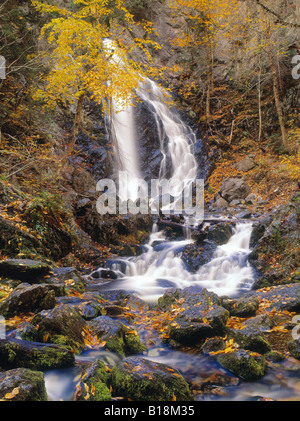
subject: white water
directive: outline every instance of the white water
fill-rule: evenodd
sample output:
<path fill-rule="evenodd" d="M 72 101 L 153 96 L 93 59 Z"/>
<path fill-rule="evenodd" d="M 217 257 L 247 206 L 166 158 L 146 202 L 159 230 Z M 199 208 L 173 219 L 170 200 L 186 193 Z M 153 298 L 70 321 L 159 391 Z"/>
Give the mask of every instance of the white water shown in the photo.
<path fill-rule="evenodd" d="M 218 247 L 211 261 L 202 267 L 194 274 L 189 273 L 185 266 L 180 253 L 183 247 L 191 243 L 188 230 L 186 234 L 187 240 L 183 241 L 168 242 L 163 235 L 154 229 L 149 243 L 146 247 L 147 252 L 138 257 L 123 259 L 119 259 L 120 264 L 116 264 L 114 269 L 119 271 L 120 282 L 118 288 L 136 292 L 141 298 L 148 300 L 155 300 L 164 293 L 165 289 L 169 287 L 177 287 L 182 288 L 198 284 L 221 295 L 233 295 L 237 290 L 249 290 L 254 280 L 254 273 L 247 261 L 247 257 L 250 252 L 249 244 L 252 228 L 252 224 L 241 224 L 236 227 L 234 234 L 227 244 Z M 196 136 L 167 105 L 165 92 L 154 82 L 146 78 L 141 78 L 136 94 L 146 103 L 156 120 L 162 157 L 159 176 L 161 181 L 168 174 L 170 183 L 173 187 L 172 196 L 181 196 L 183 189 L 195 181 L 197 176 L 197 163 L 192 151 L 193 145 L 196 141 Z M 140 179 L 139 157 L 137 153 L 137 140 L 134 128 L 134 107 L 129 105 L 121 110 L 116 101 L 112 97 L 111 124 L 110 130 L 114 140 L 116 155 L 116 170 L 127 172 L 127 180 L 121 180 L 119 185 L 120 195 L 123 200 L 131 199 L 135 200 L 138 195 L 138 186 L 137 179 Z M 111 54 L 111 60 L 117 60 L 122 67 L 122 60 L 118 55 L 118 51 L 115 44 L 108 39 L 105 44 Z M 167 153 L 171 158 L 171 168 L 167 168 Z M 116 289 L 115 282 L 107 288 Z M 166 137 L 168 141 L 166 148 L 165 141 Z"/>
<path fill-rule="evenodd" d="M 172 168 L 167 169 L 173 174 L 169 180 L 173 187 L 172 196 L 181 195 L 185 186 L 189 186 L 196 178 L 197 174 L 197 164 L 190 147 L 196 140 L 195 135 L 171 110 L 166 103 L 168 97 L 156 83 L 147 78 L 141 78 L 136 94 L 138 97 L 150 106 L 156 120 L 162 156 L 159 178 L 161 179 L 165 177 L 167 171 L 166 164 L 166 156 L 167 152 L 164 148 L 163 141 L 166 135 L 168 139 L 168 147 L 171 158 Z M 134 105 L 131 99 L 128 105 L 120 104 L 116 98 L 111 98 L 111 107 L 109 115 L 107 116 L 110 123 L 110 130 L 113 141 L 115 153 L 115 171 L 127 172 L 127 180 L 120 180 L 119 190 L 121 199 L 125 200 L 130 199 L 134 200 L 139 197 L 138 192 L 139 185 L 137 180 L 141 179 L 139 160 L 137 153 L 137 141 L 134 126 Z M 115 62 L 120 66 L 124 65 L 122 58 L 118 53 L 118 49 L 115 43 L 107 38 L 104 43 L 109 59 Z"/>
<path fill-rule="evenodd" d="M 147 246 L 147 251 L 142 256 L 119 259 L 111 267 L 118 272 L 120 281 L 116 283 L 107 284 L 104 289 L 123 289 L 127 291 L 134 292 L 141 298 L 148 301 L 155 301 L 164 294 L 165 290 L 170 287 L 185 288 L 195 284 L 201 286 L 220 295 L 227 295 L 232 296 L 239 291 L 246 291 L 250 289 L 254 281 L 255 274 L 247 259 L 250 252 L 249 243 L 252 230 L 252 223 L 246 224 L 237 224 L 233 235 L 227 244 L 218 246 L 210 262 L 200 267 L 196 273 L 191 273 L 186 269 L 185 264 L 181 258 L 181 252 L 183 247 L 194 242 L 190 240 L 168 242 L 164 237 L 163 232 L 153 232 Z"/>

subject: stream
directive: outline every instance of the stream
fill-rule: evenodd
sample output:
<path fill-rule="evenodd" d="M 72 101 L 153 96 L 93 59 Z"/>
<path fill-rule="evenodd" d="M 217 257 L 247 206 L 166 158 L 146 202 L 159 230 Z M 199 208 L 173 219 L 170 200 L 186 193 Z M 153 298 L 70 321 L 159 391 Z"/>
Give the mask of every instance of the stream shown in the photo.
<path fill-rule="evenodd" d="M 144 252 L 140 256 L 116 258 L 110 261 L 106 266 L 117 274 L 117 280 L 100 281 L 90 276 L 87 289 L 98 292 L 118 290 L 134 293 L 143 300 L 154 304 L 168 288 L 184 288 L 194 285 L 199 285 L 221 296 L 226 295 L 232 297 L 238 296 L 250 290 L 255 280 L 255 273 L 248 261 L 250 236 L 252 231 L 252 221 L 236 221 L 232 235 L 228 242 L 217 247 L 211 260 L 202 266 L 194 274 L 188 271 L 182 257 L 184 247 L 194 243 L 187 228 L 184 238 L 177 241 L 169 241 L 155 223 L 148 242 L 144 247 Z M 149 348 L 143 357 L 158 362 L 165 363 L 180 371 L 187 381 L 194 384 L 202 384 L 199 396 L 195 395 L 196 400 L 254 400 L 259 396 L 269 399 L 278 399 L 289 398 L 295 394 L 294 389 L 297 384 L 297 372 L 287 371 L 283 365 L 277 364 L 258 382 L 248 383 L 238 380 L 209 357 L 201 354 L 187 354 L 173 349 L 162 343 Z M 154 116 L 160 136 L 161 153 L 160 178 L 164 178 L 171 169 L 171 178 L 184 180 L 188 183 L 194 181 L 197 175 L 197 163 L 193 153 L 193 145 L 196 141 L 196 137 L 192 130 L 183 123 L 174 111 L 169 109 L 163 99 L 163 94 L 157 84 L 149 80 L 142 80 L 138 95 L 149 107 Z M 127 171 L 129 182 L 122 198 L 135 198 L 136 192 L 134 180 L 141 177 L 137 149 L 138 140 L 134 128 L 134 107 L 129 106 L 122 110 L 115 108 L 109 121 L 115 147 L 115 166 L 117 171 Z M 76 366 L 70 369 L 49 371 L 44 374 L 49 400 L 72 400 L 79 377 L 81 364 L 99 359 L 112 366 L 121 360 L 119 356 L 103 350 L 89 350 L 76 357 Z M 218 374 L 222 375 L 226 383 L 216 387 L 210 387 L 210 379 Z M 171 157 L 171 168 L 167 167 L 167 156 Z M 205 381 L 207 394 L 202 394 Z"/>

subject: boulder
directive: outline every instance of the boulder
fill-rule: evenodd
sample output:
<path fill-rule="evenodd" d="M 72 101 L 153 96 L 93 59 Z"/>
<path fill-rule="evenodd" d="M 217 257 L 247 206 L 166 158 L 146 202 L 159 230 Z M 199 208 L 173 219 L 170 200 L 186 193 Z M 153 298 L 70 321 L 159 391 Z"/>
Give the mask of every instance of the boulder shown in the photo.
<path fill-rule="evenodd" d="M 250 193 L 250 188 L 242 179 L 236 178 L 228 178 L 223 181 L 221 185 L 220 192 L 219 192 L 222 198 L 226 200 L 228 202 L 233 202 L 231 201 L 236 200 L 245 199 Z"/>
<path fill-rule="evenodd" d="M 32 283 L 36 282 L 36 279 L 43 276 L 47 274 L 51 271 L 51 267 L 47 264 L 43 262 L 27 259 L 7 259 L 0 262 L 0 275 L 15 279 L 18 279 Z"/>
<path fill-rule="evenodd" d="M 232 224 L 228 223 L 220 223 L 210 226 L 208 233 L 208 240 L 214 242 L 218 245 L 222 245 L 227 243 L 233 234 L 233 229 Z"/>
<path fill-rule="evenodd" d="M 116 394 L 135 401 L 162 401 L 169 402 L 173 400 L 180 401 L 193 401 L 194 399 L 184 378 L 180 375 L 178 371 L 167 365 L 150 361 L 143 358 L 134 357 L 130 357 L 125 359 L 113 367 L 111 381 L 113 389 Z"/>
<path fill-rule="evenodd" d="M 259 307 L 259 299 L 253 296 L 249 296 L 251 297 L 241 297 L 240 299 L 236 300 L 232 300 L 233 302 L 229 311 L 231 316 L 239 317 L 243 318 L 252 317 L 256 316 L 256 313 Z"/>
<path fill-rule="evenodd" d="M 200 267 L 204 265 L 210 261 L 213 257 L 215 251 L 217 247 L 217 245 L 214 241 L 204 240 L 202 244 L 200 245 L 196 243 L 185 246 L 182 253 L 181 257 L 184 263 L 186 268 L 189 272 L 194 273 L 198 271 Z"/>
<path fill-rule="evenodd" d="M 263 357 L 258 354 L 254 354 L 244 350 L 238 350 L 225 354 L 219 355 L 217 359 L 221 366 L 240 378 L 246 381 L 254 381 L 259 379 L 263 377 L 265 373 L 265 361 Z"/>
<path fill-rule="evenodd" d="M 6 401 L 48 401 L 48 398 L 45 386 L 44 377 L 43 372 L 34 371 L 24 368 L 19 368 L 0 373 L 0 399 Z"/>
<path fill-rule="evenodd" d="M 248 156 L 246 156 L 243 160 L 239 161 L 235 166 L 235 168 L 239 171 L 243 172 L 247 172 L 254 168 L 255 167 L 255 163 L 252 157 Z"/>
<path fill-rule="evenodd" d="M 119 321 L 106 316 L 100 316 L 92 320 L 89 324 L 92 333 L 102 340 L 106 342 L 105 347 L 112 352 L 117 353 L 122 356 L 141 353 L 146 351 L 146 347 L 140 343 L 139 336 L 135 330 L 129 328 Z"/>
<path fill-rule="evenodd" d="M 205 309 L 208 309 L 209 305 L 221 305 L 221 300 L 218 295 L 212 292 L 206 291 L 208 290 L 197 285 L 182 289 L 174 288 L 167 290 L 163 296 L 159 298 L 158 303 L 158 308 L 164 311 L 171 309 L 173 304 L 180 302 L 180 306 L 186 309 L 192 306 L 197 305 L 201 305 L 205 306 Z"/>
<path fill-rule="evenodd" d="M 248 326 L 240 330 L 238 329 L 230 329 L 229 335 L 233 337 L 235 342 L 243 349 L 256 352 L 261 354 L 265 354 L 271 351 L 271 346 L 265 338 L 263 333 L 258 329 L 254 327 Z"/>
<path fill-rule="evenodd" d="M 52 310 L 48 311 L 42 311 L 33 318 L 32 325 L 37 326 L 37 333 L 39 340 L 43 340 L 46 336 L 47 342 L 51 343 L 60 344 L 69 347 L 78 354 L 84 347 L 84 329 L 86 326 L 86 322 L 81 316 L 78 310 L 72 306 L 67 304 L 62 304 Z"/>
<path fill-rule="evenodd" d="M 32 286 L 28 284 L 21 284 L 11 292 L 9 296 L 0 302 L 0 314 L 7 318 L 13 317 L 22 313 L 31 313 L 38 312 L 45 309 L 50 309 L 54 307 L 56 303 L 55 296 L 63 294 L 63 288 L 45 284 L 34 285 Z"/>
<path fill-rule="evenodd" d="M 292 340 L 288 343 L 288 349 L 290 353 L 290 355 L 296 359 L 300 360 L 300 338 Z"/>
<path fill-rule="evenodd" d="M 229 316 L 229 312 L 225 309 L 223 307 L 210 305 L 204 302 L 199 305 L 188 308 L 179 314 L 168 327 L 168 334 L 171 340 L 183 345 L 187 345 L 191 346 L 201 344 L 205 341 L 205 339 L 224 334 L 226 326 Z"/>
<path fill-rule="evenodd" d="M 12 339 L 0 339 L 0 354 L 1 366 L 6 369 L 9 369 L 21 367 L 39 371 L 40 370 L 59 369 L 73 366 L 75 362 L 74 353 L 67 349 L 58 345 L 39 343 L 22 340 Z"/>
<path fill-rule="evenodd" d="M 85 369 L 78 384 L 77 383 L 76 391 L 74 399 L 76 401 L 111 401 L 112 399 L 111 393 L 108 385 L 109 385 L 110 376 L 108 373 L 108 368 L 103 361 L 98 360 L 86 367 Z"/>

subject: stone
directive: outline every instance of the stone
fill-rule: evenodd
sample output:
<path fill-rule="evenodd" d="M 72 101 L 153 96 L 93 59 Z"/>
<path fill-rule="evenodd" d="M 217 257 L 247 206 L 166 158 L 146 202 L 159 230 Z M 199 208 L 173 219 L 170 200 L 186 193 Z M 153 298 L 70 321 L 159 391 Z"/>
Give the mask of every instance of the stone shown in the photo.
<path fill-rule="evenodd" d="M 51 267 L 47 264 L 43 262 L 27 259 L 7 259 L 0 262 L 0 276 L 2 275 L 7 277 L 12 278 L 18 279 L 30 282 L 34 282 L 37 278 L 47 274 L 51 271 Z"/>
<path fill-rule="evenodd" d="M 228 370 L 235 375 L 242 379 L 246 381 L 253 381 L 258 380 L 264 376 L 265 372 L 265 359 L 258 354 L 253 356 L 250 352 L 243 350 L 237 350 L 230 353 L 225 354 L 221 354 L 217 359 L 221 366 Z"/>
<path fill-rule="evenodd" d="M 88 324 L 93 334 L 98 336 L 97 337 L 106 342 L 105 346 L 109 351 L 114 352 L 122 356 L 141 353 L 146 351 L 146 347 L 142 345 L 140 341 L 139 336 L 135 330 L 131 329 L 126 326 L 121 322 L 113 319 L 107 316 L 100 316 L 93 320 Z"/>
<path fill-rule="evenodd" d="M 247 172 L 254 168 L 255 167 L 255 163 L 251 157 L 250 156 L 246 156 L 243 160 L 239 161 L 235 166 L 235 168 L 239 171 L 243 172 Z"/>
<path fill-rule="evenodd" d="M 38 330 L 39 340 L 42 340 L 47 334 L 47 342 L 59 344 L 69 347 L 75 351 L 73 352 L 79 353 L 84 347 L 84 339 L 83 332 L 86 325 L 86 321 L 81 316 L 78 310 L 72 306 L 67 304 L 62 304 L 49 311 L 42 311 L 33 318 L 32 323 L 34 326 L 38 326 Z"/>
<path fill-rule="evenodd" d="M 221 185 L 220 192 L 221 197 L 227 201 L 228 202 L 233 202 L 231 201 L 236 200 L 245 199 L 250 193 L 250 188 L 247 183 L 245 183 L 242 179 L 234 178 L 228 178 L 223 181 Z"/>
<path fill-rule="evenodd" d="M 33 371 L 25 368 L 19 368 L 11 370 L 0 373 L 0 399 L 10 401 L 48 401 L 48 398 L 45 386 L 44 376 L 42 372 L 37 371 Z"/>
<path fill-rule="evenodd" d="M 109 384 L 110 376 L 108 373 L 107 367 L 103 361 L 98 360 L 88 366 L 84 371 L 78 384 L 75 395 L 75 401 L 111 401 L 112 399 L 111 393 L 109 388 Z"/>
<path fill-rule="evenodd" d="M 135 401 L 171 401 L 176 399 L 176 401 L 193 401 L 194 399 L 184 378 L 180 375 L 178 371 L 167 365 L 150 361 L 143 358 L 135 357 L 130 357 L 125 359 L 113 367 L 111 379 L 112 386 L 116 394 Z"/>
<path fill-rule="evenodd" d="M 288 349 L 290 353 L 291 356 L 298 360 L 300 360 L 300 338 L 297 339 L 293 340 L 291 340 L 288 344 Z"/>
<path fill-rule="evenodd" d="M 0 302 L 0 314 L 7 318 L 13 317 L 22 313 L 33 313 L 38 312 L 45 309 L 50 309 L 54 307 L 56 302 L 55 297 L 55 287 L 51 285 L 44 284 L 34 285 L 32 286 L 28 284 L 21 284 L 11 292 L 9 296 Z M 58 291 L 62 290 L 59 287 Z"/>
<path fill-rule="evenodd" d="M 65 368 L 74 366 L 75 360 L 74 354 L 70 350 L 58 345 L 39 343 L 29 341 L 13 339 L 0 339 L 0 354 L 1 366 L 6 369 L 9 369 L 21 367 L 40 371 L 44 370 Z"/>

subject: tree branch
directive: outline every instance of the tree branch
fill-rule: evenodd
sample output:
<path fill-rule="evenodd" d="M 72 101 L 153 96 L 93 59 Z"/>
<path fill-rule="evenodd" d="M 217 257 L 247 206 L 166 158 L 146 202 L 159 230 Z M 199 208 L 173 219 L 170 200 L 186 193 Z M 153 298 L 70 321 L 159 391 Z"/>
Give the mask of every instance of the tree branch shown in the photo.
<path fill-rule="evenodd" d="M 277 18 L 279 23 L 285 26 L 288 26 L 296 28 L 300 28 L 300 24 L 290 22 L 286 22 L 279 14 L 272 10 L 264 4 L 259 0 L 256 0 L 256 3 L 265 10 Z"/>

